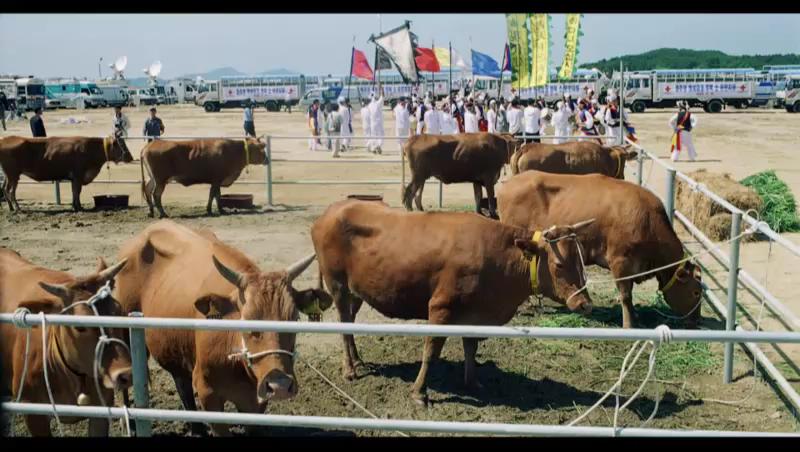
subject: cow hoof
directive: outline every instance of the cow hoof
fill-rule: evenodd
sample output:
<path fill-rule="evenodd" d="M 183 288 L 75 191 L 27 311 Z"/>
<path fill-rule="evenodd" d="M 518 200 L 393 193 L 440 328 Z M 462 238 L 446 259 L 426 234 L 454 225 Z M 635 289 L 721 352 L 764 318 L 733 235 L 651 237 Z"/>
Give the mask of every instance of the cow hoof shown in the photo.
<path fill-rule="evenodd" d="M 420 392 L 412 392 L 411 397 L 414 402 L 418 405 L 425 407 L 429 407 L 430 401 L 427 392 L 422 393 Z"/>
<path fill-rule="evenodd" d="M 343 372 L 343 376 L 346 380 L 351 381 L 357 379 L 357 373 L 355 368 L 345 368 Z"/>

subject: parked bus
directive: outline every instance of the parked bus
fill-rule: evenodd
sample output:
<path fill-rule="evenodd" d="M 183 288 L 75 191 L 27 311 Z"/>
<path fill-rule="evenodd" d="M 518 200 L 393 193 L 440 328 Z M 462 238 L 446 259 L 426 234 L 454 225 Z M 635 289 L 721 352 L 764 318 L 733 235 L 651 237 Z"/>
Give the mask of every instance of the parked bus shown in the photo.
<path fill-rule="evenodd" d="M 44 109 L 45 105 L 45 85 L 43 80 L 29 76 L 15 79 L 16 89 L 16 102 L 17 108 L 26 111 L 31 111 L 40 108 Z"/>

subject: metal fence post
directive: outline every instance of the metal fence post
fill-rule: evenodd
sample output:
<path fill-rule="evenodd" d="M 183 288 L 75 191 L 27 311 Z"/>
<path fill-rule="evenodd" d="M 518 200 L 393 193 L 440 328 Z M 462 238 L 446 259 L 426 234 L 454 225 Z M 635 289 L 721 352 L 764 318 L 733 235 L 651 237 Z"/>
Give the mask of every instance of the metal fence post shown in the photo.
<path fill-rule="evenodd" d="M 266 153 L 268 161 L 266 178 L 267 176 L 267 191 L 268 205 L 271 206 L 273 205 L 272 179 L 272 170 L 273 160 L 271 157 L 271 136 L 266 136 Z"/>
<path fill-rule="evenodd" d="M 644 155 L 644 150 L 640 150 L 637 157 L 637 162 L 638 166 L 637 173 L 637 182 L 639 186 L 643 186 L 643 175 Z"/>
<path fill-rule="evenodd" d="M 60 181 L 56 180 L 55 182 L 54 180 L 54 188 L 56 203 L 57 205 L 61 205 L 61 204 Z"/>
<path fill-rule="evenodd" d="M 666 193 L 665 206 L 670 223 L 673 224 L 674 220 L 675 186 L 676 170 L 672 168 L 668 168 L 667 172 Z"/>
<path fill-rule="evenodd" d="M 149 408 L 148 370 L 145 337 L 145 330 L 141 328 L 130 328 L 130 340 L 131 356 L 133 369 L 134 397 L 134 404 L 136 408 Z M 136 419 L 136 437 L 151 437 L 151 421 L 142 420 Z M 133 312 L 128 315 L 131 317 L 143 317 L 142 312 Z"/>
<path fill-rule="evenodd" d="M 728 299 L 727 308 L 726 331 L 734 331 L 736 327 L 736 309 L 738 282 L 739 264 L 740 236 L 740 227 L 742 220 L 742 213 L 732 213 L 732 223 L 730 232 L 732 240 L 730 245 L 729 264 L 728 286 L 727 291 Z M 730 342 L 725 344 L 724 361 L 724 383 L 729 384 L 732 380 L 734 344 Z"/>
<path fill-rule="evenodd" d="M 443 184 L 441 180 L 439 180 L 439 184 L 438 201 L 438 205 L 440 209 L 443 207 Z"/>
<path fill-rule="evenodd" d="M 404 199 L 405 185 L 406 176 L 405 178 L 406 169 L 404 146 L 401 146 L 401 184 L 400 189 L 401 199 L 405 200 Z"/>

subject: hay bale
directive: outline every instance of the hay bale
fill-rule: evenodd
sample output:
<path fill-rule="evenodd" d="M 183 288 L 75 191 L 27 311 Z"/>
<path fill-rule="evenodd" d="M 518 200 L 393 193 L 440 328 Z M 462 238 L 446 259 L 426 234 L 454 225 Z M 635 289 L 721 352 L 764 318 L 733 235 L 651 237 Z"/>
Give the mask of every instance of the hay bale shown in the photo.
<path fill-rule="evenodd" d="M 683 181 L 679 179 L 676 183 L 676 208 L 689 218 L 697 227 L 711 239 L 717 241 L 730 239 L 731 216 L 727 210 L 699 192 L 695 192 Z M 724 199 L 743 211 L 754 209 L 757 213 L 761 211 L 763 202 L 759 196 L 754 190 L 739 183 L 728 174 L 714 173 L 701 169 L 688 174 L 691 178 L 704 185 Z M 753 236 L 746 239 L 753 240 Z"/>

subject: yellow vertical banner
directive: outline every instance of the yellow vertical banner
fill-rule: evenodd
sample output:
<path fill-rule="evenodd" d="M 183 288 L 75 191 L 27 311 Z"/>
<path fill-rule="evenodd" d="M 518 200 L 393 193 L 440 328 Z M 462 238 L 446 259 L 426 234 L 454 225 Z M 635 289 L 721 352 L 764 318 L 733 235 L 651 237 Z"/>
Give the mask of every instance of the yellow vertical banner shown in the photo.
<path fill-rule="evenodd" d="M 558 75 L 559 79 L 568 79 L 573 77 L 578 51 L 578 44 L 580 33 L 580 24 L 581 14 L 567 14 L 566 19 L 565 46 L 564 58 Z"/>
<path fill-rule="evenodd" d="M 529 87 L 545 86 L 549 80 L 549 49 L 550 45 L 549 32 L 549 22 L 547 14 L 530 14 L 530 27 L 532 39 L 533 58 L 532 59 L 532 72 Z"/>
<path fill-rule="evenodd" d="M 531 68 L 532 56 L 530 34 L 528 26 L 528 20 L 529 14 L 524 13 L 522 14 L 506 14 L 507 30 L 512 71 L 512 86 L 518 89 L 530 87 L 531 82 Z"/>

